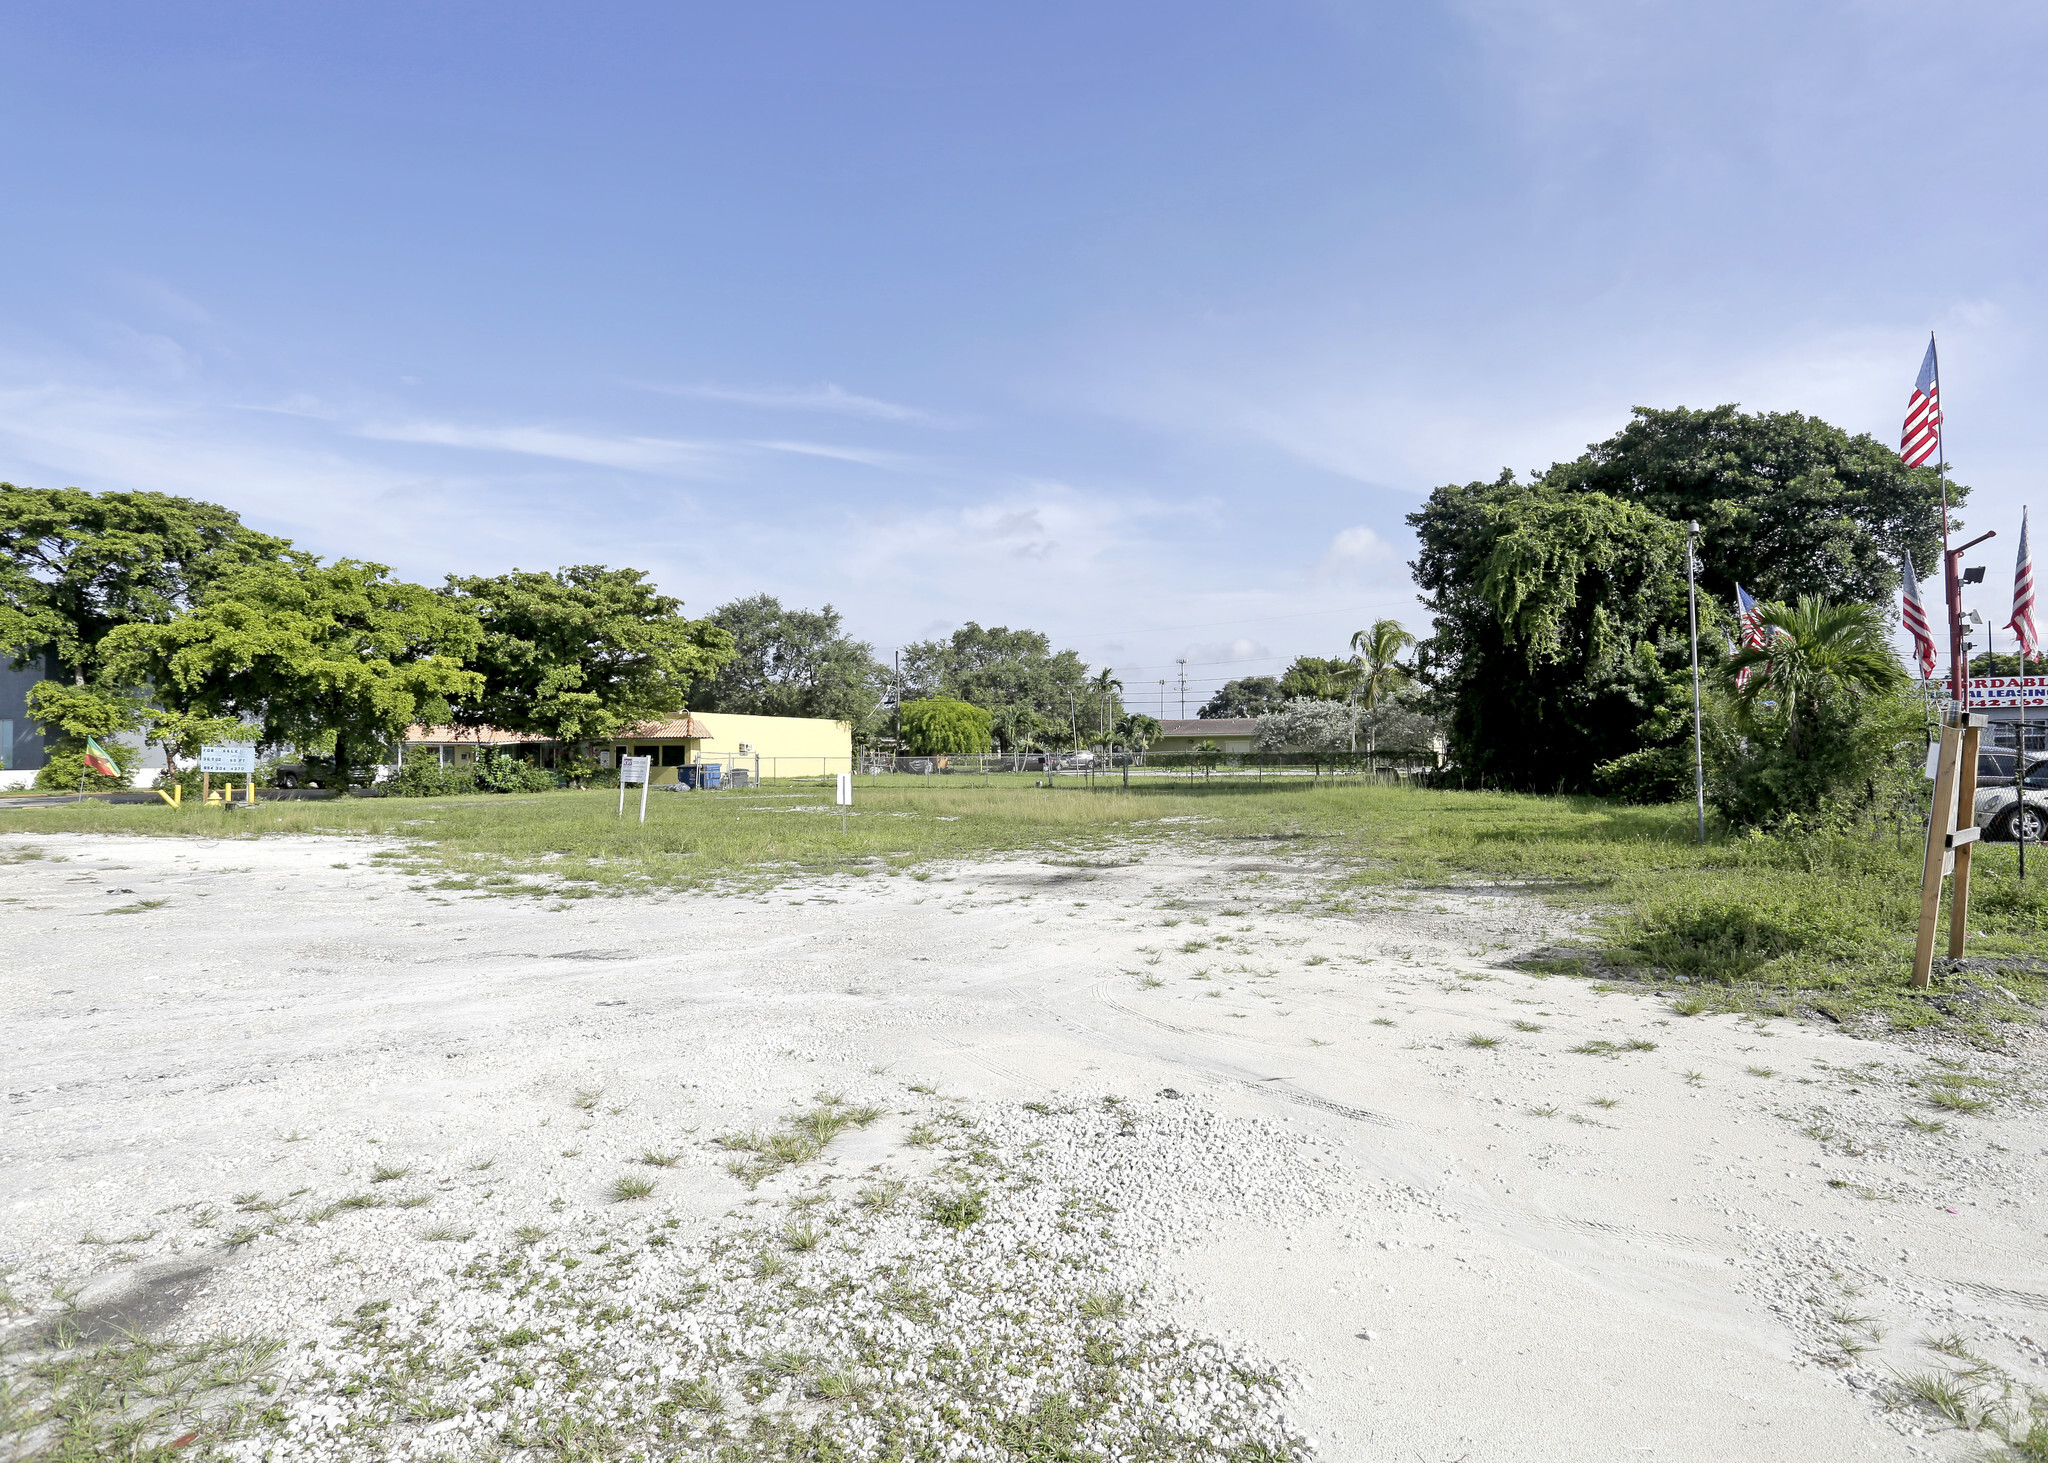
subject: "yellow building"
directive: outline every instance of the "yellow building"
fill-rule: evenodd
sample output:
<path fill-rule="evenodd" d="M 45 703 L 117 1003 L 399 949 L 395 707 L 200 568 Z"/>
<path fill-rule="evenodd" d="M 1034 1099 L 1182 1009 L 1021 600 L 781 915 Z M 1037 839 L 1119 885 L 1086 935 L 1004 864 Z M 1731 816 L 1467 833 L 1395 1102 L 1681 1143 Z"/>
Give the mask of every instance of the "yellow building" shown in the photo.
<path fill-rule="evenodd" d="M 646 725 L 600 749 L 600 760 L 614 766 L 623 755 L 651 757 L 655 784 L 676 782 L 685 765 L 719 764 L 728 781 L 731 773 L 744 771 L 750 780 L 815 776 L 854 770 L 850 723 L 828 719 L 756 716 L 708 712 Z"/>
<path fill-rule="evenodd" d="M 1248 753 L 1254 750 L 1257 727 L 1257 718 L 1241 718 L 1167 719 L 1161 722 L 1161 733 L 1146 749 L 1151 752 L 1164 753 L 1192 752 L 1204 743 L 1213 742 L 1219 751 L 1229 754 Z"/>
<path fill-rule="evenodd" d="M 747 780 L 814 776 L 854 770 L 850 724 L 826 719 L 698 713 L 666 721 L 644 724 L 625 736 L 586 748 L 603 767 L 617 767 L 619 758 L 629 755 L 650 757 L 654 784 L 676 783 L 684 766 L 717 763 L 724 781 L 737 781 L 730 774 L 745 771 Z M 443 767 L 470 766 L 483 751 L 517 756 L 554 768 L 574 750 L 564 743 L 487 728 L 433 727 L 414 726 L 405 737 L 405 748 L 431 750 Z"/>

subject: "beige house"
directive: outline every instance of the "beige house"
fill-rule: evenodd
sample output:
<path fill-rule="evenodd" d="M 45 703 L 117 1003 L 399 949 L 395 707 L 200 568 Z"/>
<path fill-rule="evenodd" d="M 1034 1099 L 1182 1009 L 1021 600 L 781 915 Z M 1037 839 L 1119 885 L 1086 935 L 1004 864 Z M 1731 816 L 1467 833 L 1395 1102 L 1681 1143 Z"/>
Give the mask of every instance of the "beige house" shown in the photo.
<path fill-rule="evenodd" d="M 636 727 L 630 734 L 582 748 L 602 766 L 615 767 L 622 756 L 649 756 L 654 784 L 678 782 L 683 767 L 717 762 L 726 773 L 743 769 L 752 777 L 814 776 L 853 770 L 851 727 L 847 722 L 822 719 L 698 713 Z M 485 751 L 515 755 L 550 768 L 580 749 L 565 743 L 490 728 L 414 727 L 409 730 L 404 747 L 433 750 L 443 768 L 467 765 Z"/>
<path fill-rule="evenodd" d="M 624 755 L 652 757 L 655 784 L 676 782 L 684 765 L 718 764 L 725 773 L 744 769 L 751 776 L 778 778 L 821 775 L 854 770 L 850 723 L 825 719 L 754 716 L 719 713 L 694 713 L 676 720 L 647 724 L 599 749 L 599 759 L 612 766 Z"/>
<path fill-rule="evenodd" d="M 1148 752 L 1192 752 L 1204 743 L 1213 743 L 1223 753 L 1247 753 L 1254 750 L 1257 718 L 1188 718 L 1162 720 L 1162 734 L 1149 745 Z"/>

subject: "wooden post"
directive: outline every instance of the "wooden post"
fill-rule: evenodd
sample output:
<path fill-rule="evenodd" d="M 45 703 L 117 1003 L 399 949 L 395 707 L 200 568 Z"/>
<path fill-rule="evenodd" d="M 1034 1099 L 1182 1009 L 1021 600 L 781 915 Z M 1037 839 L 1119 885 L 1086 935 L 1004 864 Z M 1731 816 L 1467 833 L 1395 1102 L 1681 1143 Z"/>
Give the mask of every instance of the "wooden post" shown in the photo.
<path fill-rule="evenodd" d="M 1962 730 L 1958 758 L 1955 832 L 1966 830 L 1975 835 L 1975 801 L 1980 725 L 1971 723 Z M 1963 956 L 1967 931 L 1972 843 L 1955 839 L 1953 832 L 1954 860 L 1951 887 L 1950 931 L 1948 952 L 1950 959 Z M 1987 719 L 1980 716 L 1965 716 L 1968 722 L 1981 723 Z"/>
<path fill-rule="evenodd" d="M 1974 825 L 1975 761 L 1981 730 L 1988 718 L 1958 710 L 1945 719 L 1937 752 L 1936 773 L 1926 843 L 1920 916 L 1910 985 L 1918 990 L 1929 987 L 1943 879 L 1953 869 L 1955 878 L 1949 949 L 1950 958 L 1961 957 L 1966 939 L 1970 847 L 1980 833 Z"/>

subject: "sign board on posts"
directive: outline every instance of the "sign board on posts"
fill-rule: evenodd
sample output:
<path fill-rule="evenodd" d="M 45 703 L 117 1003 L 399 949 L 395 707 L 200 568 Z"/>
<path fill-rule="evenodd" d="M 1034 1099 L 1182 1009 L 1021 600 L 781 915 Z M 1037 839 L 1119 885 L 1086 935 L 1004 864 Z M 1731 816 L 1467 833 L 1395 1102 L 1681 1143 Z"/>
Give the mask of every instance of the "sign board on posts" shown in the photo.
<path fill-rule="evenodd" d="M 853 803 L 852 788 L 852 774 L 848 772 L 836 773 L 835 803 L 841 806 L 849 806 Z"/>
<path fill-rule="evenodd" d="M 252 744 L 204 746 L 200 758 L 200 771 L 207 773 L 236 773 L 250 775 L 255 771 L 256 747 Z"/>
<path fill-rule="evenodd" d="M 620 783 L 645 783 L 649 782 L 652 758 L 647 756 L 628 756 L 621 759 Z"/>

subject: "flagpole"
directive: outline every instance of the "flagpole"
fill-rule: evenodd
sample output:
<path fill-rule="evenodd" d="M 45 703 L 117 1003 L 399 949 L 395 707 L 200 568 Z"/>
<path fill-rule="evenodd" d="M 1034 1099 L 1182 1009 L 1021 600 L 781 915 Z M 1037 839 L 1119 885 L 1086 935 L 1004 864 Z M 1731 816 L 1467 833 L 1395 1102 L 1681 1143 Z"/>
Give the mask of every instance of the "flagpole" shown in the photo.
<path fill-rule="evenodd" d="M 1943 544 L 1944 585 L 1951 635 L 1952 700 L 1959 711 L 1966 711 L 1968 705 L 1967 668 L 1960 665 L 1962 634 L 1958 572 L 1955 558 L 1949 548 L 1950 507 L 1946 489 L 1944 420 L 1945 406 L 1940 394 L 1938 350 L 1936 332 L 1931 330 L 1929 352 L 1934 365 L 1936 453 L 1937 473 L 1941 497 L 1941 520 Z"/>
<path fill-rule="evenodd" d="M 1695 739 L 1696 804 L 1697 812 L 1697 841 L 1702 844 L 1706 841 L 1705 828 L 1703 753 L 1700 682 L 1698 652 L 1695 542 L 1699 531 L 1697 521 L 1688 523 L 1687 551 L 1688 561 L 1689 625 L 1691 640 L 1691 661 Z"/>

